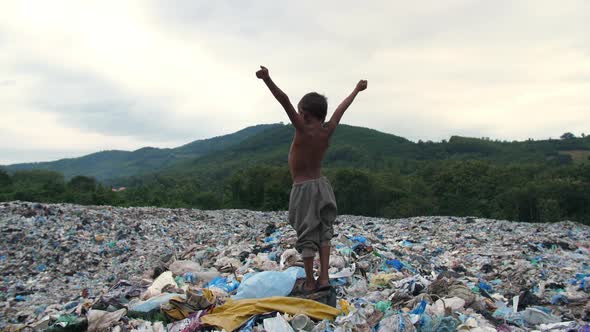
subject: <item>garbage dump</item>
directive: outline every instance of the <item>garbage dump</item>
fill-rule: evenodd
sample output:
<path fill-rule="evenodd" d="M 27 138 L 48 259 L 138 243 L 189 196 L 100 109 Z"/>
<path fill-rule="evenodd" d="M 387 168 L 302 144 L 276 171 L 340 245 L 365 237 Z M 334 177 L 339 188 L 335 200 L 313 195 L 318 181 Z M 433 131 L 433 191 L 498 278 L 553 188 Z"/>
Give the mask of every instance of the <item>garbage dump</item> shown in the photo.
<path fill-rule="evenodd" d="M 330 260 L 330 287 L 309 293 L 300 291 L 305 274 L 300 256 L 294 248 L 296 234 L 287 222 L 287 213 L 238 210 L 203 211 L 194 209 L 132 208 L 18 202 L 0 202 L 0 329 L 6 331 L 211 331 L 332 331 L 469 332 L 502 331 L 569 331 L 590 332 L 590 227 L 569 221 L 547 224 L 524 223 L 468 217 L 418 217 L 392 220 L 357 216 L 339 216 L 336 222 Z M 319 260 L 313 271 L 318 274 Z"/>

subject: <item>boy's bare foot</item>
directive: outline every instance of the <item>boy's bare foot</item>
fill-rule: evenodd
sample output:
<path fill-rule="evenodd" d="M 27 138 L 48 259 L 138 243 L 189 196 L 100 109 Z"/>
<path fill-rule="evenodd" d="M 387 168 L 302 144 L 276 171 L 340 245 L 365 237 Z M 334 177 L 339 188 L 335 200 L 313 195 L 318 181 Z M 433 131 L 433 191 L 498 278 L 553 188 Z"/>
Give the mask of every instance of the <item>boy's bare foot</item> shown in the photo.
<path fill-rule="evenodd" d="M 315 282 L 312 284 L 308 284 L 308 282 L 306 281 L 303 286 L 303 291 L 306 292 L 306 293 L 315 291 L 317 288 L 317 284 Z"/>
<path fill-rule="evenodd" d="M 329 280 L 318 280 L 317 287 L 318 290 L 323 289 L 325 289 L 331 287 Z"/>

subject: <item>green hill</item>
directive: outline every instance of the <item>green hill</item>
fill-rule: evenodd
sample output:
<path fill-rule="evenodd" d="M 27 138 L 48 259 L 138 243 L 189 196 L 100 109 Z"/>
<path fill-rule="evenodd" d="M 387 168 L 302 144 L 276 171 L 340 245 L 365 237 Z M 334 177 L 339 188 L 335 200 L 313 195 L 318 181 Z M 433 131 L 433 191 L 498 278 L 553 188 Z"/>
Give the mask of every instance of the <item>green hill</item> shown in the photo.
<path fill-rule="evenodd" d="M 518 142 L 505 142 L 457 136 L 441 142 L 412 142 L 401 137 L 365 128 L 342 125 L 336 131 L 324 161 L 323 170 L 333 185 L 340 213 L 394 218 L 408 216 L 431 215 L 478 216 L 500 219 L 527 221 L 552 221 L 568 219 L 590 223 L 590 137 Z M 294 132 L 293 126 L 277 124 L 251 127 L 234 134 L 195 142 L 175 149 L 144 148 L 133 152 L 109 151 L 69 160 L 39 164 L 67 170 L 67 180 L 61 173 L 45 170 L 0 171 L 0 200 L 18 200 L 138 206 L 194 207 L 206 209 L 229 208 L 244 208 L 260 210 L 283 210 L 287 208 L 291 184 L 287 163 L 288 153 Z M 108 184 L 128 187 L 123 191 L 114 192 Z M 101 183 L 88 177 L 97 175 Z M 85 176 L 72 176 L 76 171 Z"/>
<path fill-rule="evenodd" d="M 265 130 L 279 126 L 279 124 L 269 124 L 252 126 L 231 134 L 195 141 L 176 148 L 164 149 L 145 147 L 132 152 L 116 150 L 98 152 L 78 158 L 72 158 L 49 162 L 26 163 L 9 165 L 4 167 L 8 172 L 36 169 L 60 172 L 68 179 L 78 175 L 90 176 L 102 181 L 110 179 L 139 175 L 161 170 L 182 160 L 191 160 L 213 152 L 225 149 Z"/>
<path fill-rule="evenodd" d="M 187 176 L 197 176 L 213 181 L 223 178 L 237 169 L 255 165 L 274 166 L 286 166 L 289 148 L 295 131 L 291 125 L 279 125 L 251 136 L 241 142 L 226 149 L 188 161 L 179 162 L 160 172 L 161 175 L 178 177 Z M 334 134 L 331 145 L 325 158 L 324 167 L 385 167 L 384 162 L 391 156 L 400 155 L 413 159 L 419 150 L 418 146 L 404 138 L 370 129 L 345 125 L 341 125 Z M 378 160 L 380 164 L 376 164 Z"/>
<path fill-rule="evenodd" d="M 401 137 L 366 128 L 345 125 L 341 125 L 335 133 L 323 164 L 325 168 L 351 167 L 374 170 L 381 170 L 395 167 L 412 171 L 412 165 L 423 161 L 444 160 L 481 160 L 501 164 L 545 163 L 557 165 L 571 163 L 572 159 L 566 151 L 576 151 L 576 161 L 581 162 L 581 156 L 585 156 L 584 151 L 590 152 L 590 138 L 577 138 L 573 139 L 514 142 L 504 142 L 473 138 L 454 136 L 440 143 L 422 142 L 415 143 Z M 239 143 L 222 150 L 191 160 L 183 161 L 161 170 L 158 175 L 180 177 L 187 176 L 204 178 L 205 182 L 219 180 L 239 169 L 243 169 L 253 165 L 266 166 L 285 166 L 294 132 L 292 125 L 277 125 L 245 139 Z"/>
<path fill-rule="evenodd" d="M 18 170 L 40 169 L 60 172 L 68 179 L 78 175 L 90 176 L 107 183 L 135 183 L 157 175 L 169 177 L 200 177 L 202 182 L 213 185 L 235 171 L 252 165 L 275 166 L 285 166 L 294 128 L 290 125 L 271 124 L 248 127 L 232 134 L 192 142 L 176 148 L 166 149 L 147 147 L 132 152 L 124 151 L 104 151 L 77 158 L 46 162 L 8 165 L 4 168 L 11 173 Z M 379 170 L 395 167 L 407 173 L 411 172 L 417 163 L 436 160 L 480 160 L 503 164 L 545 163 L 557 165 L 571 163 L 587 163 L 590 155 L 590 137 L 553 140 L 503 142 L 486 139 L 452 136 L 447 142 L 413 142 L 401 137 L 367 128 L 345 125 L 340 125 L 332 138 L 332 142 L 324 161 L 324 168 L 352 167 L 364 169 Z"/>

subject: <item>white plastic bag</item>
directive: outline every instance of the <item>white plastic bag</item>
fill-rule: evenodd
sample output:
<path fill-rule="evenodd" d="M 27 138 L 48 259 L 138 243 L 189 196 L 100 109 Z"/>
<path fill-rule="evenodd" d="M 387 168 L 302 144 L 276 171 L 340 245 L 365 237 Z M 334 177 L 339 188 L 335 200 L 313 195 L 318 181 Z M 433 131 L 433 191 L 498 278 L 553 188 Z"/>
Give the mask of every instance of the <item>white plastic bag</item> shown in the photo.
<path fill-rule="evenodd" d="M 174 279 L 171 271 L 166 271 L 156 278 L 152 284 L 142 295 L 141 299 L 146 300 L 152 297 L 160 295 L 162 290 L 165 286 L 170 285 L 176 286 L 177 285 Z"/>
<path fill-rule="evenodd" d="M 195 273 L 200 272 L 202 271 L 201 267 L 199 263 L 188 260 L 177 260 L 172 263 L 169 267 L 169 270 L 174 274 L 172 275 L 181 276 L 188 272 Z"/>
<path fill-rule="evenodd" d="M 234 299 L 263 298 L 275 296 L 286 296 L 290 294 L 297 279 L 305 277 L 304 269 L 300 267 L 291 267 L 286 270 L 281 272 L 277 271 L 267 271 L 256 273 L 247 274 L 242 281 L 237 290 L 237 294 L 232 298 Z"/>
<path fill-rule="evenodd" d="M 276 317 L 264 319 L 263 324 L 265 331 L 270 332 L 294 332 L 293 328 L 292 328 L 286 320 L 285 320 L 278 312 Z"/>

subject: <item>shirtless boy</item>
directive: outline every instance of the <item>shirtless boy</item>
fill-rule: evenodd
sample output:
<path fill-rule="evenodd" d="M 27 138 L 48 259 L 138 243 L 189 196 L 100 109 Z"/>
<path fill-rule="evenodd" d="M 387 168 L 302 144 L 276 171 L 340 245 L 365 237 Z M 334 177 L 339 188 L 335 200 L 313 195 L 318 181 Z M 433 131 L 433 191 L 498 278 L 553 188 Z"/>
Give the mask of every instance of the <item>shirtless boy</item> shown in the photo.
<path fill-rule="evenodd" d="M 359 92 L 367 89 L 367 80 L 359 81 L 352 93 L 337 107 L 329 121 L 324 123 L 327 112 L 327 101 L 325 97 L 315 92 L 307 93 L 298 104 L 298 111 L 295 110 L 288 97 L 270 78 L 268 69 L 262 66 L 255 75 L 264 82 L 277 100 L 283 107 L 295 129 L 295 135 L 290 149 L 288 161 L 293 184 L 290 196 L 289 209 L 289 221 L 291 225 L 297 231 L 297 238 L 296 248 L 303 258 L 306 277 L 302 290 L 309 292 L 330 287 L 328 275 L 330 250 L 330 241 L 333 235 L 333 229 L 332 224 L 336 217 L 337 211 L 336 201 L 330 184 L 326 178 L 321 175 L 321 163 L 329 145 L 330 139 L 344 113 L 353 101 Z M 315 255 L 319 251 L 320 260 L 320 273 L 317 283 L 313 276 L 313 262 Z"/>

